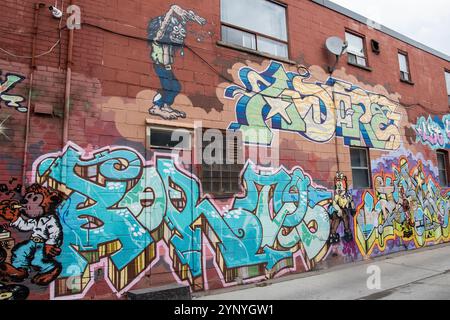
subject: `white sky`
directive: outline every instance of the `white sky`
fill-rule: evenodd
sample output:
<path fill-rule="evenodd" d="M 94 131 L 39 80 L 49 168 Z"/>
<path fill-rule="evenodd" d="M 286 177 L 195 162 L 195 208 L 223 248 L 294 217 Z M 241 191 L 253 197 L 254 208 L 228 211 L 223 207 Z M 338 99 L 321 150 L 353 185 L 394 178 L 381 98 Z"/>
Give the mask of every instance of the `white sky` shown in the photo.
<path fill-rule="evenodd" d="M 330 0 L 398 32 L 441 52 L 450 55 L 450 0 L 348 0 Z"/>

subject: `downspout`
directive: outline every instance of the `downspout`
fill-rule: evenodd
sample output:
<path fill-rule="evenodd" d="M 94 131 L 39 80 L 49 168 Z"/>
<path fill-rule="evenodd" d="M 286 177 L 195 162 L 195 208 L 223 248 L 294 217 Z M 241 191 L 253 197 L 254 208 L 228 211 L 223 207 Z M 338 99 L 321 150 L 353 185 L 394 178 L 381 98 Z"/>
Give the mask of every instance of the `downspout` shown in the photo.
<path fill-rule="evenodd" d="M 34 8 L 33 36 L 32 41 L 32 56 L 30 65 L 29 88 L 28 93 L 27 110 L 25 131 L 24 148 L 23 154 L 22 171 L 22 185 L 24 188 L 27 183 L 26 171 L 27 169 L 28 148 L 30 131 L 31 119 L 32 94 L 34 81 L 34 73 L 36 69 L 36 60 L 35 56 L 36 52 L 36 45 L 38 30 L 38 21 L 40 8 L 44 7 L 46 5 L 42 3 L 35 3 Z"/>
<path fill-rule="evenodd" d="M 68 141 L 69 119 L 70 106 L 71 86 L 72 69 L 73 59 L 73 53 L 74 33 L 74 29 L 69 27 L 69 39 L 67 56 L 66 79 L 65 93 L 64 104 L 64 112 L 63 135 L 63 149 L 67 145 Z M 72 1 L 70 1 L 70 5 L 72 5 Z"/>
<path fill-rule="evenodd" d="M 338 123 L 339 119 L 338 108 L 341 108 L 336 105 L 336 100 L 333 96 L 333 102 L 335 109 L 335 152 L 336 158 L 337 172 L 338 174 L 341 170 L 340 165 L 339 152 L 338 131 Z M 340 58 L 348 47 L 348 44 L 346 40 L 343 44 L 343 45 L 342 49 L 339 55 L 336 55 L 336 61 L 333 66 L 334 67 L 329 67 L 329 78 L 332 78 L 340 59 Z"/>
<path fill-rule="evenodd" d="M 335 153 L 336 157 L 337 173 L 341 171 L 340 165 L 339 152 L 338 130 L 338 121 L 339 117 L 338 112 L 338 106 L 336 106 L 336 101 L 334 98 L 335 114 Z"/>

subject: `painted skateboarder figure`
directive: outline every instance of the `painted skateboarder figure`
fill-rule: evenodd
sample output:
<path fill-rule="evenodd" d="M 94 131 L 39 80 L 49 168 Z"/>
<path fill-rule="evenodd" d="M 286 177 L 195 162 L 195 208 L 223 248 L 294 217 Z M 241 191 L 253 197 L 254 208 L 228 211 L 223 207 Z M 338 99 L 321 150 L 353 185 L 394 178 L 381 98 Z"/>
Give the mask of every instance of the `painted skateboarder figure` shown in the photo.
<path fill-rule="evenodd" d="M 187 32 L 186 26 L 188 22 L 195 22 L 201 25 L 206 25 L 206 20 L 198 16 L 192 11 L 187 11 L 174 4 L 167 13 L 150 21 L 148 29 L 148 34 L 149 44 L 152 49 L 151 58 L 153 62 L 154 69 L 160 80 L 161 85 L 161 89 L 155 96 L 153 102 L 153 106 L 149 109 L 149 113 L 166 119 L 173 120 L 179 118 L 186 118 L 186 113 L 175 109 L 172 106 L 177 96 L 181 90 L 181 85 L 174 73 L 172 68 L 176 52 L 180 49 L 183 56 L 183 47 Z"/>

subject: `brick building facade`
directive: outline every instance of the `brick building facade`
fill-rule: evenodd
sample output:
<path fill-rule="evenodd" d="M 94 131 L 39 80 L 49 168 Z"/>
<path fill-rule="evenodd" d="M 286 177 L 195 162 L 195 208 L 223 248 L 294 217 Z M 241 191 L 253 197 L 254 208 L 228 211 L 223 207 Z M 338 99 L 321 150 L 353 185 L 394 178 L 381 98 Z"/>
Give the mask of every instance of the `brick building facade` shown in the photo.
<path fill-rule="evenodd" d="M 62 20 L 52 17 L 49 0 L 41 6 L 27 0 L 2 2 L 0 49 L 0 165 L 2 232 L 2 285 L 16 286 L 10 275 L 25 281 L 18 285 L 29 299 L 124 299 L 127 291 L 179 282 L 190 286 L 193 292 L 239 285 L 445 242 L 450 239 L 448 177 L 450 69 L 449 57 L 327 1 L 293 0 L 280 1 L 183 0 L 170 4 L 165 1 L 84 0 L 58 1 L 57 6 L 65 12 Z M 243 153 L 243 163 L 216 165 L 195 161 L 207 148 L 205 144 L 189 149 L 176 147 L 167 140 L 173 130 L 181 128 L 191 142 L 203 132 L 195 128 L 200 121 L 203 130 L 214 129 L 235 133 L 238 138 L 223 144 L 224 155 Z M 325 43 L 332 35 L 347 40 L 348 47 L 334 68 L 335 57 L 326 50 Z M 69 4 L 81 8 L 80 29 L 69 29 L 65 22 L 77 12 L 66 13 Z M 44 235 L 35 229 L 45 219 Z M 267 167 L 266 158 L 279 161 Z M 181 157 L 169 156 L 174 148 Z"/>

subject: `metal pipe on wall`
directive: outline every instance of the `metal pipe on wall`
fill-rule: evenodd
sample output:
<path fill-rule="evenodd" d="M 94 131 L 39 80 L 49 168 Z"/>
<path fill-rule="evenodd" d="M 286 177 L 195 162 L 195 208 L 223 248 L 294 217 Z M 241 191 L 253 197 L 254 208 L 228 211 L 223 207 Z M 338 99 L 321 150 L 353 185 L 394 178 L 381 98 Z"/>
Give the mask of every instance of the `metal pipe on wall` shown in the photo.
<path fill-rule="evenodd" d="M 71 86 L 72 71 L 73 57 L 74 28 L 69 28 L 69 39 L 67 56 L 66 79 L 65 95 L 64 108 L 64 112 L 63 135 L 63 149 L 68 141 L 69 121 L 70 104 Z M 70 1 L 70 5 L 72 5 L 72 1 Z"/>
<path fill-rule="evenodd" d="M 35 3 L 34 8 L 33 34 L 32 43 L 32 51 L 30 67 L 29 85 L 27 107 L 26 122 L 25 131 L 24 146 L 22 168 L 22 185 L 24 188 L 27 183 L 26 173 L 28 162 L 27 164 L 28 156 L 28 148 L 31 122 L 31 118 L 32 94 L 34 82 L 34 73 L 36 69 L 36 60 L 35 56 L 36 52 L 36 45 L 38 30 L 38 25 L 39 13 L 40 9 L 46 5 L 42 3 Z"/>

